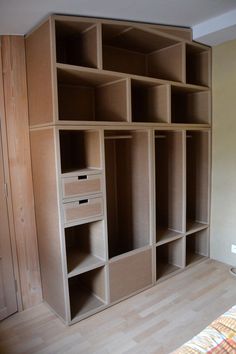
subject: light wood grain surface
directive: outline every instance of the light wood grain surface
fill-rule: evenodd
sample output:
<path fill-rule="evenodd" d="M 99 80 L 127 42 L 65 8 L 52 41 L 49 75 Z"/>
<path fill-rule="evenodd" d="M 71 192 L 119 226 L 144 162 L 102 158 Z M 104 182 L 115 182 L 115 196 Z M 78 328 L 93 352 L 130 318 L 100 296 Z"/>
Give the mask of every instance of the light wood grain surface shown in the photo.
<path fill-rule="evenodd" d="M 227 266 L 212 260 L 207 260 L 152 288 L 76 324 L 71 327 L 67 327 L 43 304 L 37 306 L 32 309 L 19 313 L 0 323 L 0 352 L 5 354 L 9 353 L 40 354 L 58 353 L 77 354 L 89 354 L 93 353 L 102 354 L 112 353 L 143 354 L 143 353 L 168 354 L 200 331 L 214 319 L 224 312 L 236 302 L 236 279 L 230 275 Z"/>

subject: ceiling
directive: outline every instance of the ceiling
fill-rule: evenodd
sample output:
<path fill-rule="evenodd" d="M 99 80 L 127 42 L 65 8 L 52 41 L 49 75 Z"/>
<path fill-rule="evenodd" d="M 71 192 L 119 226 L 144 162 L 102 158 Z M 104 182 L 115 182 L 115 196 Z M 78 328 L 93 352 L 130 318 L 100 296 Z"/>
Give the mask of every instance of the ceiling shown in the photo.
<path fill-rule="evenodd" d="M 51 13 L 70 14 L 100 17 L 141 21 L 155 23 L 192 27 L 194 39 L 210 45 L 218 44 L 236 38 L 236 0 L 135 0 L 50 0 L 0 0 L 0 34 L 25 34 Z"/>

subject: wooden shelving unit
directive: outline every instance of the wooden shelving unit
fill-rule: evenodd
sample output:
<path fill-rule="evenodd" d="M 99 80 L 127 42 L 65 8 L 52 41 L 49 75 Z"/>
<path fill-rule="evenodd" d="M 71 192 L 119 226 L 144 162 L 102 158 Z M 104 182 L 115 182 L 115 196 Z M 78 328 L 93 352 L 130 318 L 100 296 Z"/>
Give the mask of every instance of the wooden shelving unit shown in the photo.
<path fill-rule="evenodd" d="M 38 239 L 44 295 L 44 299 L 67 324 L 72 324 L 147 288 L 208 255 L 210 168 L 211 81 L 210 48 L 193 42 L 189 30 L 139 23 L 80 17 L 52 15 L 26 37 L 26 49 L 31 147 Z"/>

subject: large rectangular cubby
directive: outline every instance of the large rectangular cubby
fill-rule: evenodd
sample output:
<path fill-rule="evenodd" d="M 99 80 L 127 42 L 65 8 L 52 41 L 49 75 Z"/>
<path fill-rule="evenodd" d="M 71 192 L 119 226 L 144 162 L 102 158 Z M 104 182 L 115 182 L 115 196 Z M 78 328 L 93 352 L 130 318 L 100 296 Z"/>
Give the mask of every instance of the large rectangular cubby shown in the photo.
<path fill-rule="evenodd" d="M 209 252 L 210 135 L 211 113 L 211 77 L 210 48 L 192 41 L 189 29 L 115 20 L 70 16 L 52 15 L 26 37 L 26 60 L 32 165 L 39 251 L 44 299 L 66 324 L 72 324 L 96 313 L 173 275 L 187 266 L 194 264 L 208 256 Z"/>
<path fill-rule="evenodd" d="M 105 151 L 107 210 L 108 236 L 109 258 L 113 257 L 150 244 L 150 201 L 149 166 L 150 162 L 149 147 L 149 135 L 147 131 L 124 131 L 105 131 Z"/>
<path fill-rule="evenodd" d="M 70 70 L 58 68 L 57 73 L 58 97 L 58 110 L 59 120 L 70 121 L 116 121 L 125 122 L 129 120 L 129 113 L 127 99 L 127 79 L 118 79 L 114 77 L 106 75 L 89 74 L 82 71 L 74 70 Z"/>
<path fill-rule="evenodd" d="M 209 132 L 199 131 L 187 131 L 186 136 L 186 230 L 187 232 L 208 224 L 209 222 L 209 193 L 210 165 L 209 144 L 210 146 L 210 136 Z"/>
<path fill-rule="evenodd" d="M 155 131 L 155 179 L 156 201 L 156 242 L 160 243 L 168 241 L 184 232 L 185 227 L 184 222 L 184 143 L 184 135 L 182 131 Z"/>

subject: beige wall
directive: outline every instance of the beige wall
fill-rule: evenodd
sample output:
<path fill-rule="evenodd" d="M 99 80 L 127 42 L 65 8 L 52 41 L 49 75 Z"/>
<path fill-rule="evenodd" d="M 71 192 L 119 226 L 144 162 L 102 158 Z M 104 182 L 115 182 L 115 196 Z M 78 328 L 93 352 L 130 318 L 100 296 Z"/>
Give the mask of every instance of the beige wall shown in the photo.
<path fill-rule="evenodd" d="M 213 128 L 212 183 L 211 228 L 211 257 L 228 264 L 236 265 L 236 254 L 231 254 L 231 243 L 236 244 L 236 39 L 213 48 L 213 122 Z"/>

